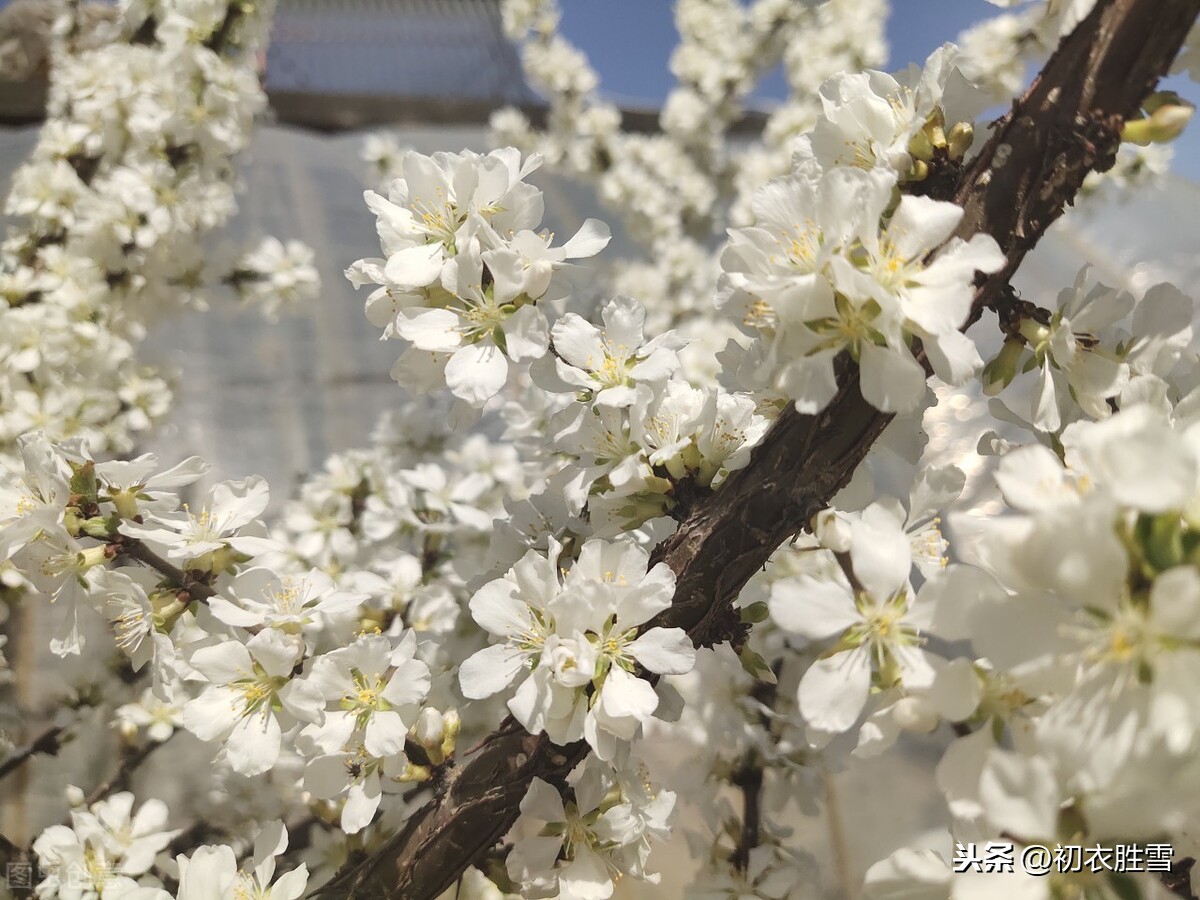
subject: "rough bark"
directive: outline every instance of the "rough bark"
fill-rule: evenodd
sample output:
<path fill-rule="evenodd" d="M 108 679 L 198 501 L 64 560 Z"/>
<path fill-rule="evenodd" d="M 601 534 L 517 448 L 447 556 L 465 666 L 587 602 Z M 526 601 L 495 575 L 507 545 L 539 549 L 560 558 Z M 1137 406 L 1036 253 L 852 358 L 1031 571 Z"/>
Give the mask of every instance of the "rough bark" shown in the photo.
<path fill-rule="evenodd" d="M 1003 292 L 1023 258 L 1076 195 L 1088 171 L 1111 166 L 1123 121 L 1134 114 L 1169 66 L 1200 9 L 1200 0 L 1100 0 L 1093 12 L 1060 45 L 1026 95 L 995 125 L 993 134 L 975 161 L 956 177 L 942 180 L 930 194 L 960 203 L 966 211 L 958 234 L 990 233 L 1009 259 L 1005 269 L 980 283 L 971 320 Z M 658 624 L 683 626 L 699 647 L 731 638 L 737 629 L 730 607 L 744 585 L 779 546 L 801 531 L 847 481 L 892 418 L 875 410 L 862 398 L 853 366 L 843 365 L 842 387 L 828 408 L 814 417 L 790 409 L 781 415 L 747 467 L 733 475 L 716 494 L 697 504 L 657 554 L 678 575 L 674 605 L 661 616 Z M 328 897 L 431 900 L 453 884 L 468 865 L 492 846 L 517 818 L 519 803 L 533 777 L 559 781 L 585 756 L 585 747 L 555 748 L 543 737 L 529 735 L 510 720 L 464 757 L 441 770 L 433 799 L 411 817 L 404 830 L 321 892 Z"/>

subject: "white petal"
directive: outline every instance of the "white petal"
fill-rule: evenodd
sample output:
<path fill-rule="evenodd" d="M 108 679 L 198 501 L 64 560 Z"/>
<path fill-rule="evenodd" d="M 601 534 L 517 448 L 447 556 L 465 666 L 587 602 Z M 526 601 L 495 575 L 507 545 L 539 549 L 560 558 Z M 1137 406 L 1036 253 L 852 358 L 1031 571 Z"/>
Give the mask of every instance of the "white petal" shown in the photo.
<path fill-rule="evenodd" d="M 489 582 L 476 592 L 468 605 L 475 622 L 494 636 L 503 637 L 526 630 L 532 622 L 530 606 L 523 597 L 518 597 L 517 585 L 507 577 Z M 517 563 L 516 576 L 520 577 L 532 567 L 536 569 L 538 563 L 545 567 L 545 560 L 533 550 Z M 523 593 L 529 594 L 529 585 L 523 585 Z"/>
<path fill-rule="evenodd" d="M 594 256 L 606 247 L 611 239 L 611 232 L 607 224 L 594 218 L 587 218 L 575 235 L 566 242 L 562 248 L 567 258 L 582 258 Z"/>
<path fill-rule="evenodd" d="M 457 313 L 448 309 L 415 308 L 406 310 L 400 310 L 395 317 L 395 329 L 397 334 L 420 349 L 433 352 L 448 352 L 459 348 L 462 343 L 462 336 L 459 329 L 461 321 Z"/>
<path fill-rule="evenodd" d="M 248 611 L 234 604 L 219 594 L 210 598 L 207 602 L 208 607 L 215 617 L 226 624 L 238 627 L 250 627 L 261 624 L 263 620 L 262 616 Z"/>
<path fill-rule="evenodd" d="M 576 314 L 568 313 L 556 322 L 551 331 L 556 352 L 568 366 L 590 370 L 600 367 L 604 360 L 604 349 L 598 329 Z"/>
<path fill-rule="evenodd" d="M 440 277 L 443 261 L 443 246 L 439 243 L 406 248 L 390 256 L 384 268 L 384 273 L 389 282 L 402 288 L 411 288 L 424 287 L 434 283 Z"/>
<path fill-rule="evenodd" d="M 534 305 L 526 305 L 517 310 L 504 324 L 505 345 L 508 357 L 515 361 L 539 358 L 545 355 L 548 348 L 549 332 L 545 316 Z"/>
<path fill-rule="evenodd" d="M 278 758 L 281 744 L 281 730 L 276 717 L 267 711 L 241 718 L 234 728 L 227 742 L 227 753 L 230 766 L 242 775 L 258 775 L 270 769 Z"/>
<path fill-rule="evenodd" d="M 653 688 L 647 681 L 640 679 L 618 667 L 612 667 L 601 689 L 599 700 L 596 706 L 602 708 L 607 722 L 612 722 L 608 717 L 630 718 L 639 721 L 643 721 L 651 717 L 658 704 L 658 697 Z M 617 735 L 626 739 L 632 736 L 630 731 Z"/>
<path fill-rule="evenodd" d="M 374 775 L 364 779 L 360 784 L 351 784 L 341 818 L 341 827 L 348 834 L 355 834 L 370 824 L 381 802 L 381 787 L 378 775 Z"/>
<path fill-rule="evenodd" d="M 982 368 L 983 362 L 973 339 L 955 330 L 936 335 L 922 335 L 923 345 L 935 373 L 944 381 L 953 386 L 958 386 L 963 384 Z"/>
<path fill-rule="evenodd" d="M 785 395 L 794 400 L 798 412 L 813 415 L 825 408 L 837 393 L 837 385 L 833 362 L 837 354 L 834 349 L 820 352 L 789 362 L 780 374 L 778 387 Z"/>
<path fill-rule="evenodd" d="M 687 634 L 681 628 L 652 628 L 627 646 L 626 651 L 647 669 L 658 674 L 685 674 L 693 668 L 695 661 L 695 648 Z"/>
<path fill-rule="evenodd" d="M 900 525 L 885 509 L 874 504 L 864 511 L 860 520 L 852 523 L 851 550 L 852 567 L 856 576 L 872 597 L 879 601 L 887 599 L 902 589 L 908 581 L 912 565 L 912 543 Z"/>
<path fill-rule="evenodd" d="M 347 787 L 348 775 L 345 763 L 352 758 L 346 754 L 331 754 L 317 757 L 309 761 L 305 769 L 303 783 L 304 789 L 311 793 L 316 799 L 327 800 L 336 797 Z"/>
<path fill-rule="evenodd" d="M 870 688 L 871 668 L 868 652 L 864 646 L 815 661 L 800 681 L 798 694 L 799 708 L 806 721 L 819 730 L 837 733 L 845 732 L 856 722 L 866 703 Z"/>
<path fill-rule="evenodd" d="M 916 409 L 924 397 L 926 382 L 925 372 L 907 351 L 898 352 L 868 344 L 863 347 L 861 355 L 861 387 L 864 398 L 877 409 L 883 412 L 907 413 Z"/>
<path fill-rule="evenodd" d="M 371 755 L 382 758 L 400 753 L 404 749 L 407 728 L 399 713 L 392 711 L 376 711 L 371 714 L 365 730 L 364 747 Z"/>
<path fill-rule="evenodd" d="M 559 873 L 559 881 L 562 892 L 560 896 L 572 898 L 572 900 L 605 900 L 612 896 L 614 888 L 613 883 L 603 862 L 595 852 L 586 847 L 578 849 L 574 859 L 563 867 Z"/>
<path fill-rule="evenodd" d="M 544 780 L 535 777 L 531 782 L 529 787 L 519 806 L 520 812 L 527 817 L 551 823 L 564 822 L 566 817 L 565 811 L 561 796 L 558 790 Z"/>
<path fill-rule="evenodd" d="M 249 652 L 244 645 L 232 639 L 223 643 L 200 649 L 193 653 L 189 661 L 192 666 L 213 684 L 226 684 L 252 675 L 253 665 Z"/>
<path fill-rule="evenodd" d="M 1192 639 L 1200 635 L 1200 575 L 1193 566 L 1176 566 L 1158 576 L 1153 582 L 1150 595 L 1150 620 L 1162 634 Z"/>
<path fill-rule="evenodd" d="M 803 576 L 797 579 L 786 579 L 773 585 L 769 602 L 770 615 L 778 626 L 786 631 L 801 635 L 811 640 L 822 640 L 841 633 L 861 619 L 848 589 L 840 583 Z"/>
<path fill-rule="evenodd" d="M 1013 752 L 994 750 L 989 755 L 981 776 L 979 786 L 980 796 L 987 818 L 996 828 L 1026 842 L 1052 838 L 1056 832 L 1061 797 L 1057 780 L 1048 761 L 1038 756 L 1029 757 Z"/>
<path fill-rule="evenodd" d="M 446 385 L 454 395 L 476 406 L 481 406 L 503 388 L 508 376 L 508 364 L 502 352 L 493 344 L 481 343 L 458 349 L 447 363 L 445 371 Z"/>
<path fill-rule="evenodd" d="M 470 657 L 461 664 L 459 671 L 460 686 L 465 697 L 472 699 L 481 699 L 492 695 L 508 687 L 522 668 L 523 657 L 519 652 L 505 644 L 497 644 L 479 651 Z"/>

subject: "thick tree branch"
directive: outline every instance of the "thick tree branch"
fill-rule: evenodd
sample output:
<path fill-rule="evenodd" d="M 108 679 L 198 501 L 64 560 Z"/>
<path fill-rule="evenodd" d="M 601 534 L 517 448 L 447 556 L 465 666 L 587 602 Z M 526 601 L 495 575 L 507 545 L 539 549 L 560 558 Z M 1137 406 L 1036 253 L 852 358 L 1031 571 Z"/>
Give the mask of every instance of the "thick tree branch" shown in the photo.
<path fill-rule="evenodd" d="M 940 199 L 953 199 L 967 210 L 958 234 L 990 233 L 1009 258 L 1004 270 L 986 279 L 978 289 L 971 322 L 1004 290 L 1024 257 L 1075 196 L 1088 171 L 1110 167 L 1123 121 L 1134 113 L 1170 65 L 1200 8 L 1200 0 L 1100 0 L 1093 12 L 1059 47 L 1027 94 L 998 123 L 984 150 L 960 178 L 932 192 Z M 738 627 L 731 605 L 745 584 L 779 546 L 802 530 L 845 484 L 892 417 L 874 410 L 862 397 L 853 365 L 841 365 L 841 388 L 830 406 L 817 416 L 801 415 L 791 407 L 781 415 L 747 467 L 735 473 L 707 502 L 698 503 L 656 555 L 678 575 L 674 604 L 655 624 L 684 627 L 699 647 L 730 639 Z M 385 846 L 321 892 L 329 897 L 431 900 L 454 883 L 467 865 L 478 858 L 515 822 L 519 803 L 533 777 L 560 781 L 586 753 L 586 747 L 555 748 L 543 737 L 529 735 L 509 720 L 462 760 L 439 771 L 435 794 Z"/>
<path fill-rule="evenodd" d="M 1133 116 L 1170 67 L 1200 9 L 1200 3 L 1189 0 L 1112 0 L 1100 3 L 1080 26 L 1067 36 L 1022 99 L 994 125 L 994 134 L 970 167 L 952 199 L 966 210 L 957 234 L 965 237 L 981 231 L 993 235 L 1009 258 L 1005 270 L 992 276 L 978 293 L 971 321 L 1003 291 L 1025 256 L 1072 201 L 1090 170 L 1105 171 L 1113 165 L 1123 122 Z"/>

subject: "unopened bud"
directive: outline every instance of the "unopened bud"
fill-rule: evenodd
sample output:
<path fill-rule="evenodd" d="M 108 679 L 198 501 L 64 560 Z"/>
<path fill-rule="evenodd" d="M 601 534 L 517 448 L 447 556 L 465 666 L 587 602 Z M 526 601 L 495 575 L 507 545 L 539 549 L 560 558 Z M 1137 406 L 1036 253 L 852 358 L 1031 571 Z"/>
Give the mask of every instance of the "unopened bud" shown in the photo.
<path fill-rule="evenodd" d="M 833 510 L 827 508 L 817 513 L 813 519 L 813 533 L 821 546 L 836 553 L 844 553 L 849 551 L 851 542 L 851 532 L 850 525 Z"/>
<path fill-rule="evenodd" d="M 115 524 L 108 519 L 97 516 L 81 521 L 79 528 L 81 532 L 99 540 L 106 540 L 110 539 L 115 531 Z"/>
<path fill-rule="evenodd" d="M 1179 94 L 1174 91 L 1166 90 L 1164 91 L 1157 91 L 1149 95 L 1141 105 L 1145 112 L 1152 115 L 1164 106 L 1187 105 L 1191 104 L 1182 98 Z"/>
<path fill-rule="evenodd" d="M 461 718 L 456 709 L 450 709 L 443 713 L 444 738 L 441 747 L 443 757 L 450 758 L 455 752 L 457 737 L 461 729 Z"/>
<path fill-rule="evenodd" d="M 1019 364 L 1024 351 L 1024 345 L 1018 340 L 1010 338 L 1005 341 L 998 355 L 985 366 L 981 374 L 983 393 L 987 396 L 994 396 L 1008 386 L 1016 376 Z"/>
<path fill-rule="evenodd" d="M 157 630 L 163 633 L 170 633 L 176 621 L 187 609 L 189 604 L 180 598 L 180 591 L 172 589 L 165 589 L 151 594 L 150 599 L 153 612 L 153 622 Z"/>
<path fill-rule="evenodd" d="M 1172 94 L 1172 99 L 1153 103 L 1147 102 L 1146 109 L 1150 113 L 1148 117 L 1127 121 L 1123 127 L 1121 137 L 1123 141 L 1143 146 L 1153 143 L 1167 143 L 1178 137 L 1189 123 L 1194 111 L 1194 105 Z"/>
<path fill-rule="evenodd" d="M 974 133 L 973 124 L 966 122 L 958 122 L 951 129 L 947 138 L 947 146 L 948 154 L 952 160 L 959 160 L 963 158 L 974 142 Z"/>
<path fill-rule="evenodd" d="M 744 670 L 753 677 L 769 684 L 777 684 L 777 678 L 774 672 L 763 657 L 748 646 L 744 646 L 738 653 L 739 660 Z"/>
<path fill-rule="evenodd" d="M 442 748 L 445 738 L 445 722 L 442 713 L 435 708 L 427 707 L 421 711 L 417 721 L 410 731 L 410 737 L 424 749 L 429 760 L 434 765 L 439 765 L 445 761 L 445 755 Z"/>
<path fill-rule="evenodd" d="M 432 778 L 432 773 L 430 768 L 426 766 L 418 766 L 408 762 L 405 767 L 399 774 L 394 777 L 396 781 L 402 783 L 411 783 L 428 781 Z"/>
<path fill-rule="evenodd" d="M 1150 117 L 1152 140 L 1157 143 L 1167 143 L 1178 137 L 1189 123 L 1194 111 L 1194 107 L 1191 103 L 1182 102 L 1180 103 L 1164 105 L 1155 110 Z"/>
<path fill-rule="evenodd" d="M 742 623 L 751 624 L 757 624 L 766 620 L 769 616 L 769 607 L 765 601 L 757 601 L 740 609 L 739 618 Z"/>
<path fill-rule="evenodd" d="M 82 789 L 75 785 L 68 785 L 64 790 L 65 799 L 70 807 L 75 808 L 83 807 L 86 798 Z"/>
<path fill-rule="evenodd" d="M 910 155 L 914 158 L 914 162 L 919 161 L 927 161 L 933 158 L 935 148 L 927 131 L 923 129 L 916 132 L 909 141 L 907 149 Z"/>
<path fill-rule="evenodd" d="M 1141 146 L 1148 146 L 1152 141 L 1153 126 L 1148 118 L 1140 118 L 1126 121 L 1122 129 L 1121 136 L 1121 141 Z"/>
<path fill-rule="evenodd" d="M 112 492 L 110 496 L 120 518 L 129 520 L 136 519 L 140 514 L 135 489 L 127 489 Z"/>
<path fill-rule="evenodd" d="M 84 531 L 85 521 L 77 507 L 69 506 L 65 508 L 63 516 L 63 524 L 65 528 L 72 537 L 77 537 Z"/>

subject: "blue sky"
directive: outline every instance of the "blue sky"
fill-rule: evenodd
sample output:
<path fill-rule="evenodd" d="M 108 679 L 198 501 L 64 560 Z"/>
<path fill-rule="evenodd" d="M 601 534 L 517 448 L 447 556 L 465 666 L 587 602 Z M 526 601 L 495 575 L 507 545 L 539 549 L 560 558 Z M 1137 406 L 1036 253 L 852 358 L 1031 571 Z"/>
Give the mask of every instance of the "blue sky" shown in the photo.
<path fill-rule="evenodd" d="M 561 0 L 564 34 L 586 52 L 600 76 L 603 91 L 615 100 L 631 105 L 659 106 L 674 81 L 668 69 L 668 56 L 677 39 L 670 0 Z M 985 0 L 893 0 L 887 32 L 890 49 L 889 70 L 904 68 L 911 62 L 923 62 L 930 52 L 974 22 L 1000 11 Z M 1176 144 L 1174 170 L 1200 182 L 1200 115 Z M 1168 79 L 1167 85 L 1195 103 L 1200 97 L 1200 87 L 1185 77 Z M 768 78 L 757 96 L 766 100 L 781 98 L 785 89 L 781 77 Z"/>
<path fill-rule="evenodd" d="M 659 105 L 673 81 L 668 68 L 668 56 L 676 41 L 671 0 L 561 0 L 563 33 L 586 52 L 599 73 L 605 90 L 616 99 Z M 983 0 L 896 0 L 887 28 L 891 52 L 888 69 L 902 68 L 912 61 L 922 61 L 933 49 L 982 17 L 998 12 L 997 7 Z M 767 97 L 782 96 L 783 81 L 775 79 L 762 94 Z"/>

